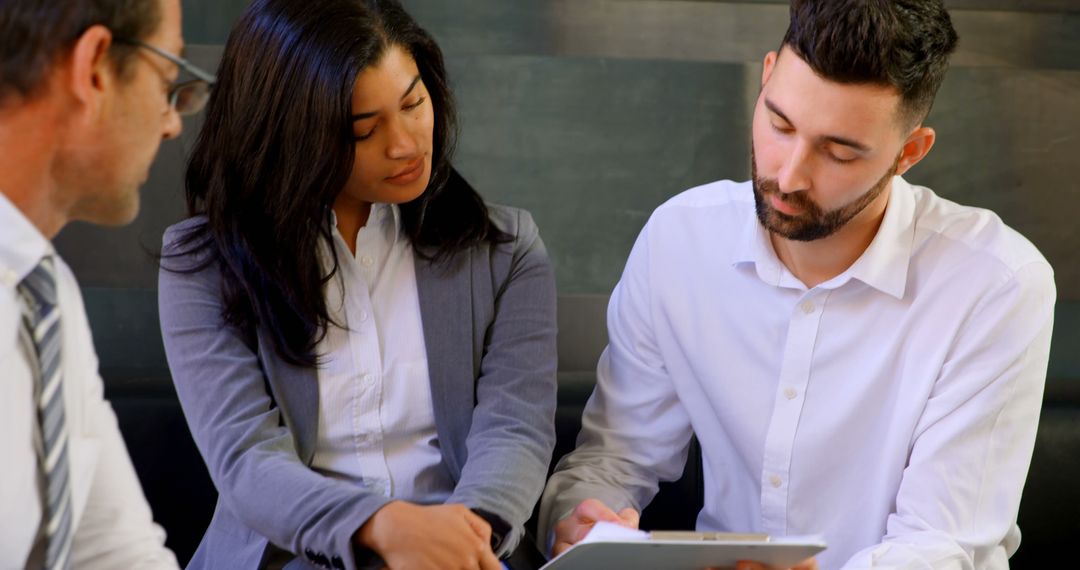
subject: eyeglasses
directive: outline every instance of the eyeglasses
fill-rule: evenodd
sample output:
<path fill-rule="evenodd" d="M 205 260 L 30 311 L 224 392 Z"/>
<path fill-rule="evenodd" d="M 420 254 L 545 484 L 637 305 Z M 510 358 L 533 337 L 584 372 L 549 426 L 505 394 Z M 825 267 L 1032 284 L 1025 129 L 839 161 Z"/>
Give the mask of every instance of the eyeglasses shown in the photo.
<path fill-rule="evenodd" d="M 185 72 L 194 77 L 194 79 L 172 84 L 168 92 L 168 99 L 170 106 L 176 110 L 178 114 L 186 116 L 199 112 L 205 105 L 209 98 L 210 90 L 216 83 L 216 77 L 212 74 L 201 69 L 184 59 L 169 53 L 155 46 L 136 40 L 117 38 L 114 43 L 130 45 L 146 49 L 162 57 L 176 65 Z"/>

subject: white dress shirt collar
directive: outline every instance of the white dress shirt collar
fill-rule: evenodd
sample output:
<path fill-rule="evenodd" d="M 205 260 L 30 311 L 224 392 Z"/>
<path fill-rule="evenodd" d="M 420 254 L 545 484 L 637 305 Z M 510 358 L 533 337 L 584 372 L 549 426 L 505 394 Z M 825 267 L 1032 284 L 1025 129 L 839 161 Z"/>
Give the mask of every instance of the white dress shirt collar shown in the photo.
<path fill-rule="evenodd" d="M 855 279 L 898 299 L 902 299 L 908 279 L 908 270 L 914 239 L 914 200 L 911 187 L 901 177 L 895 176 L 892 182 L 892 188 L 883 220 L 876 235 L 864 253 L 844 272 L 818 286 L 824 289 L 835 289 Z M 802 290 L 806 289 L 805 285 L 792 275 L 778 258 L 772 245 L 768 232 L 756 219 L 752 222 L 747 223 L 733 250 L 732 265 L 753 264 L 760 279 L 774 286 Z"/>
<path fill-rule="evenodd" d="M 61 318 L 63 391 L 74 541 L 70 566 L 84 570 L 115 568 L 178 569 L 174 555 L 164 547 L 164 532 L 155 523 L 127 453 L 113 410 L 102 397 L 103 388 L 78 282 L 49 241 L 4 195 L 0 194 L 0 405 L 0 456 L 5 461 L 0 481 L 0 569 L 34 567 L 44 544 L 39 541 L 44 493 L 38 467 L 40 431 L 36 410 L 35 361 L 25 340 L 16 287 L 47 254 L 55 257 L 56 291 Z"/>
<path fill-rule="evenodd" d="M 830 547 L 817 558 L 822 568 L 967 568 L 1005 570 L 1020 538 L 1015 521 L 1035 439 L 1048 361 L 1055 294 L 1052 269 L 1035 247 L 989 211 L 959 205 L 896 178 L 884 221 L 864 255 L 841 275 L 811 290 L 787 284 L 795 279 L 779 264 L 755 215 L 751 184 L 723 181 L 688 190 L 656 209 L 635 244 L 608 308 L 608 345 L 597 368 L 597 386 L 584 412 L 576 451 L 563 458 L 545 493 L 540 524 L 547 528 L 586 498 L 597 498 L 613 509 L 644 506 L 655 496 L 657 481 L 675 481 L 683 474 L 691 434 L 701 443 L 705 485 L 698 529 L 787 535 L 822 533 Z M 731 254 L 747 262 L 725 264 Z"/>
<path fill-rule="evenodd" d="M 369 228 L 380 228 L 384 233 L 389 248 L 393 248 L 401 236 L 402 224 L 400 210 L 397 204 L 373 203 L 366 224 L 360 229 Z M 337 228 L 337 215 L 332 209 L 329 216 L 333 228 Z"/>
<path fill-rule="evenodd" d="M 42 234 L 4 194 L 0 192 L 0 281 L 4 286 L 15 287 L 36 267 L 43 257 L 53 253 L 51 242 Z"/>

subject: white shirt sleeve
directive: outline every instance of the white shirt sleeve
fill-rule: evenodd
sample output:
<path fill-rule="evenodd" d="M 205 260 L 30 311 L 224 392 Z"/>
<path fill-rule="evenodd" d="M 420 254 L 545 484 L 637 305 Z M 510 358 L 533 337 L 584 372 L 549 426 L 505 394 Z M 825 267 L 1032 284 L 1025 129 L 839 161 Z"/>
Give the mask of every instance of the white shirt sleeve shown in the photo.
<path fill-rule="evenodd" d="M 654 335 L 650 288 L 648 230 L 647 226 L 637 240 L 620 281 L 613 292 L 608 309 L 609 344 L 600 358 L 597 373 L 597 385 L 585 408 L 576 449 L 561 460 L 547 486 L 541 504 L 540 537 L 548 538 L 552 526 L 570 513 L 579 502 L 588 498 L 597 499 L 616 511 L 628 507 L 640 510 L 652 500 L 658 489 L 658 480 L 676 480 L 682 473 L 692 432 L 688 416 L 670 379 Z"/>
<path fill-rule="evenodd" d="M 173 553 L 164 546 L 165 532 L 154 521 L 122 438 L 113 409 L 103 396 L 103 384 L 98 372 L 98 363 L 84 309 L 74 278 L 65 265 L 62 270 L 63 289 L 74 292 L 67 297 L 63 315 L 65 327 L 72 327 L 74 335 L 65 335 L 68 340 L 74 337 L 79 340 L 65 350 L 65 359 L 74 358 L 75 362 L 65 362 L 65 369 L 79 371 L 64 380 L 80 383 L 81 400 L 76 400 L 81 413 L 69 414 L 71 421 L 78 422 L 78 426 L 70 426 L 72 453 L 97 457 L 78 464 L 93 466 L 93 472 L 72 472 L 71 477 L 74 485 L 88 485 L 87 499 L 75 528 L 72 567 L 82 569 L 138 568 L 143 569 L 177 569 L 179 565 Z M 73 470 L 78 463 L 72 461 Z"/>

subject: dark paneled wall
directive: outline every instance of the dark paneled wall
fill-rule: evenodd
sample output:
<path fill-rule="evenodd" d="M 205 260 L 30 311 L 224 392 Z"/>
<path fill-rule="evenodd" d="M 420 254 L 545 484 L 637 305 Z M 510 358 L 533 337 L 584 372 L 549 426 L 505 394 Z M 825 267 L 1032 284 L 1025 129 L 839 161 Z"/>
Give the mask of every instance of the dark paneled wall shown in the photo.
<path fill-rule="evenodd" d="M 749 169 L 749 124 L 764 52 L 777 47 L 787 22 L 786 2 L 778 0 L 707 1 L 645 0 L 403 0 L 416 17 L 433 32 L 444 49 L 459 102 L 463 128 L 457 165 L 487 199 L 532 210 L 554 261 L 561 294 L 608 294 L 615 283 L 637 232 L 657 205 L 685 188 L 720 178 L 746 179 Z M 946 0 L 961 37 L 960 47 L 929 122 L 939 133 L 937 147 L 906 179 L 963 203 L 990 208 L 1034 242 L 1056 267 L 1059 299 L 1047 394 L 1075 394 L 1080 375 L 1080 249 L 1080 185 L 1075 174 L 1080 119 L 1080 0 Z M 153 380 L 168 382 L 156 315 L 156 253 L 164 227 L 184 217 L 182 185 L 185 156 L 202 118 L 190 119 L 180 140 L 164 143 L 143 192 L 143 211 L 135 224 L 114 230 L 73 224 L 58 237 L 56 245 L 82 282 L 107 388 L 156 390 Z M 184 0 L 184 29 L 192 61 L 214 69 L 230 27 L 245 5 L 245 0 Z M 1025 568 L 1024 556 L 1038 555 L 1039 536 L 1055 536 L 1045 529 L 1075 518 L 1043 517 L 1039 509 L 1023 525 L 1033 531 L 1014 563 Z M 173 536 L 175 548 L 193 547 L 202 529 L 191 528 L 188 535 Z M 1065 471 L 1044 467 L 1067 485 Z"/>
<path fill-rule="evenodd" d="M 405 0 L 416 17 L 433 32 L 443 46 L 459 100 L 463 129 L 457 165 L 488 199 L 531 209 L 553 256 L 561 293 L 608 293 L 616 281 L 633 240 L 653 207 L 685 188 L 719 178 L 744 179 L 748 174 L 748 125 L 763 53 L 777 45 L 786 24 L 786 5 L 776 1 L 738 2 L 657 0 Z M 1061 304 L 1057 338 L 1065 338 L 1080 321 L 1080 225 L 1074 221 L 1080 206 L 1080 186 L 1071 168 L 1080 134 L 1080 3 L 1075 0 L 955 0 L 949 2 L 962 42 L 929 122 L 940 132 L 936 149 L 906 177 L 961 202 L 993 209 L 1036 244 L 1056 268 Z M 195 117 L 180 140 L 164 144 L 143 193 L 144 207 L 139 220 L 125 229 L 104 229 L 75 224 L 56 241 L 85 286 L 103 288 L 156 287 L 155 267 L 146 251 L 157 251 L 164 226 L 183 217 L 182 182 L 184 154 L 200 124 Z M 186 0 L 184 25 L 192 60 L 214 68 L 228 29 L 246 3 L 239 0 Z M 1080 377 L 1080 358 L 1056 342 L 1051 375 Z"/>

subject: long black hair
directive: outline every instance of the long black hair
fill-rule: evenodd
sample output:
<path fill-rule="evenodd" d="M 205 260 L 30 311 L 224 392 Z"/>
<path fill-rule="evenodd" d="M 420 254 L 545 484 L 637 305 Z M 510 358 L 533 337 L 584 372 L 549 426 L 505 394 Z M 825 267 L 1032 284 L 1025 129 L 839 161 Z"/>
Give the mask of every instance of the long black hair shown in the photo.
<path fill-rule="evenodd" d="M 318 363 L 317 346 L 331 324 L 323 289 L 337 269 L 321 266 L 320 243 L 331 245 L 334 230 L 329 214 L 335 199 L 350 177 L 355 154 L 350 105 L 356 79 L 363 70 L 378 63 L 391 46 L 402 46 L 415 60 L 434 109 L 432 177 L 421 197 L 400 206 L 403 230 L 419 256 L 432 262 L 448 260 L 457 252 L 484 242 L 499 243 L 508 238 L 492 224 L 483 200 L 453 170 L 449 161 L 456 141 L 456 115 L 441 51 L 431 36 L 416 23 L 395 0 L 253 0 L 229 35 L 203 128 L 194 147 L 185 182 L 189 214 L 206 216 L 205 223 L 197 224 L 179 240 L 179 255 L 210 251 L 196 272 L 217 261 L 221 269 L 224 319 L 244 329 L 258 324 L 270 331 L 275 349 L 284 360 L 309 367 Z"/>

